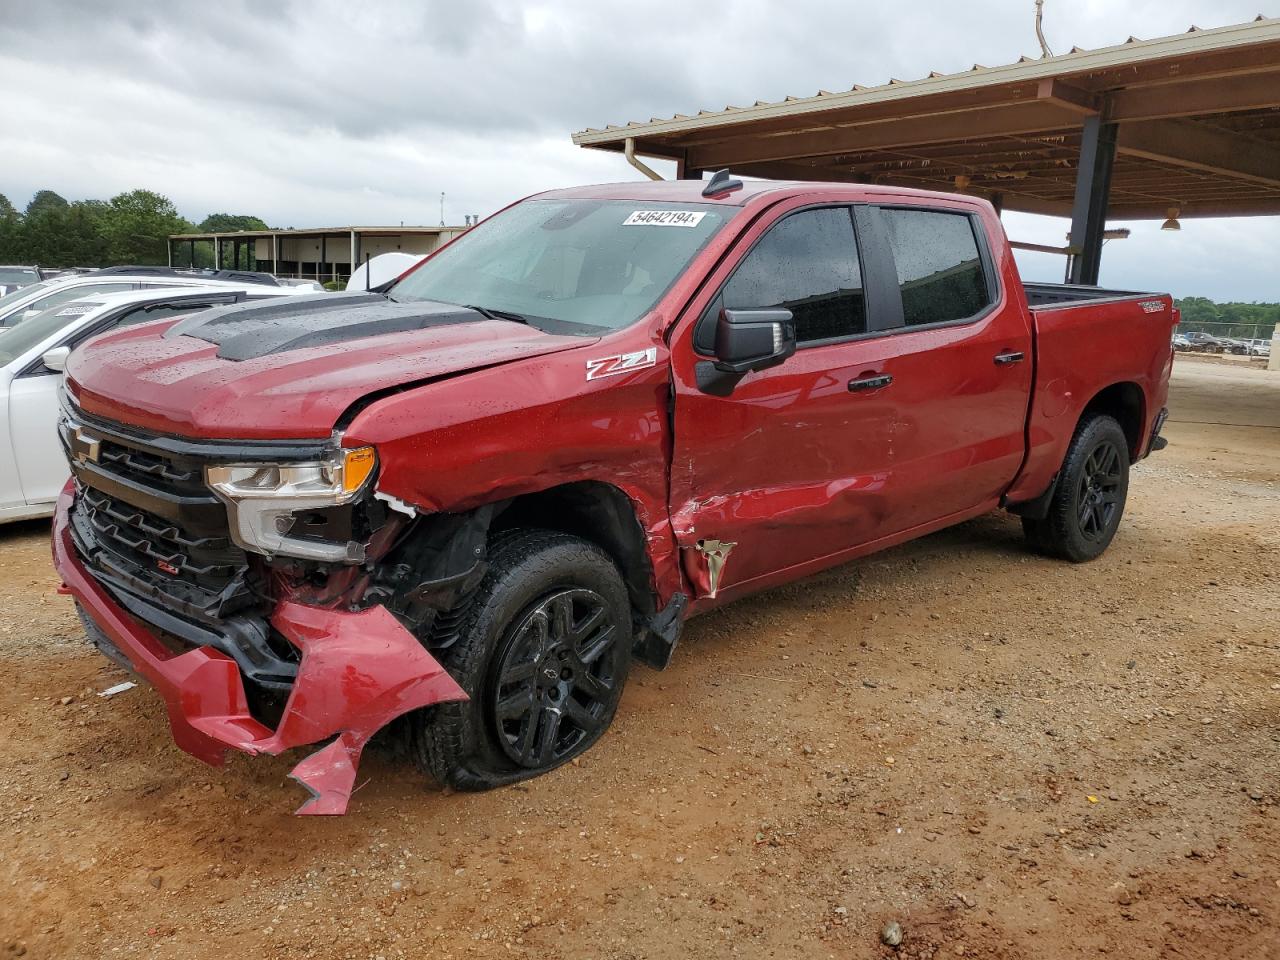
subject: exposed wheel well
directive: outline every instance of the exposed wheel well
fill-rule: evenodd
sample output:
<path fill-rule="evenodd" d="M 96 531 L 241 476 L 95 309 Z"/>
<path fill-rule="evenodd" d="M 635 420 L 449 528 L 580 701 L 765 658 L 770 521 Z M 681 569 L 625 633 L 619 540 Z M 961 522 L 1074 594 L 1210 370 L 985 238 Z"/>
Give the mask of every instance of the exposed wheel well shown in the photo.
<path fill-rule="evenodd" d="M 1144 440 L 1143 429 L 1145 422 L 1145 400 L 1141 388 L 1134 382 L 1121 382 L 1107 387 L 1093 397 L 1082 412 L 1079 423 L 1083 423 L 1091 415 L 1101 413 L 1113 417 L 1121 426 L 1128 442 L 1131 462 L 1141 455 Z"/>
<path fill-rule="evenodd" d="M 560 531 L 578 536 L 596 544 L 606 551 L 617 564 L 623 576 L 633 608 L 641 619 L 647 620 L 656 613 L 652 571 L 648 556 L 644 532 L 630 499 L 621 489 L 600 481 L 580 481 L 517 497 L 495 518 L 491 532 L 520 527 L 533 527 Z"/>

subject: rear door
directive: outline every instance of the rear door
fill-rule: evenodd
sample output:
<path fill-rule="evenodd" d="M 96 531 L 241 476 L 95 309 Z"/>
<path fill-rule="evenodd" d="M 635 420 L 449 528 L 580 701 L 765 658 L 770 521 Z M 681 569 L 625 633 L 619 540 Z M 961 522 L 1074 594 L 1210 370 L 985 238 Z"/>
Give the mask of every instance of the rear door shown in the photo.
<path fill-rule="evenodd" d="M 892 262 L 902 310 L 901 325 L 881 333 L 876 369 L 893 380 L 884 391 L 900 442 L 896 451 L 892 514 L 879 531 L 884 535 L 896 534 L 974 510 L 993 507 L 1017 473 L 1025 453 L 1025 429 L 1032 379 L 1032 345 L 1029 313 L 1019 291 L 1004 289 L 982 218 L 967 208 L 882 206 L 870 214 L 879 220 Z"/>
<path fill-rule="evenodd" d="M 822 566 L 907 533 L 994 504 L 1021 464 L 1030 372 L 1030 336 L 1025 306 L 1006 309 L 993 264 L 972 208 L 937 211 L 938 220 L 920 220 L 871 206 L 851 206 L 839 226 L 832 207 L 778 210 L 743 235 L 739 257 L 718 267 L 672 339 L 675 406 L 670 508 L 687 573 L 701 596 L 710 592 L 708 549 L 727 549 L 718 586 L 731 595 Z M 749 309 L 784 305 L 795 313 L 799 344 L 796 354 L 778 366 L 726 383 L 710 374 L 714 321 L 721 307 Z"/>

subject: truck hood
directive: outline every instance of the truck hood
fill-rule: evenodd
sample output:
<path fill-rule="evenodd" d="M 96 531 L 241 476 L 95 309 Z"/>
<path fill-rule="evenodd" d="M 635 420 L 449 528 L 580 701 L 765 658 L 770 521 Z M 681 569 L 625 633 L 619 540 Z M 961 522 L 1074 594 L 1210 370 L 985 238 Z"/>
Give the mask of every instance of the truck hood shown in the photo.
<path fill-rule="evenodd" d="M 487 319 L 473 310 L 436 303 L 395 304 L 375 295 L 324 295 L 209 310 L 172 322 L 152 323 L 96 338 L 73 353 L 67 365 L 67 388 L 84 413 L 154 431 L 197 438 L 254 439 L 321 438 L 329 436 L 346 410 L 365 397 L 481 369 L 589 345 L 595 338 L 553 335 L 516 322 Z"/>

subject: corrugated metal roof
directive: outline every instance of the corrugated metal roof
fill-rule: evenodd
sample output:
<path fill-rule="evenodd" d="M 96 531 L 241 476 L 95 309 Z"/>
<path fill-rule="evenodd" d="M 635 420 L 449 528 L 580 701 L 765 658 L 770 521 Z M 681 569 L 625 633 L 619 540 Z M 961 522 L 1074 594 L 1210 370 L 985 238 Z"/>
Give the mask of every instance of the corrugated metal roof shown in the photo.
<path fill-rule="evenodd" d="M 815 113 L 915 97 L 1043 79 L 1070 77 L 1123 66 L 1280 40 L 1280 18 L 1268 18 L 1260 14 L 1252 22 L 1205 30 L 1193 25 L 1183 34 L 1146 40 L 1130 37 L 1123 43 L 1088 51 L 1075 46 L 1068 53 L 1044 58 L 1021 57 L 1014 63 L 991 68 L 975 63 L 969 70 L 947 75 L 934 71 L 919 80 L 905 81 L 893 78 L 883 85 L 867 87 L 856 84 L 846 92 L 821 91 L 810 97 L 789 96 L 775 102 L 757 101 L 748 107 L 727 106 L 721 110 L 701 110 L 695 115 L 676 114 L 669 119 L 652 118 L 648 121 L 586 129 L 572 135 L 573 143 L 585 147 L 617 144 L 629 137 L 657 137 L 720 126 Z"/>
<path fill-rule="evenodd" d="M 464 226 L 352 226 L 305 228 L 289 228 L 198 233 L 189 233 L 170 235 L 169 240 L 204 240 L 244 238 L 267 238 L 275 235 L 283 237 L 297 236 L 346 235 L 353 233 L 360 235 L 428 235 L 446 232 L 462 232 L 470 228 Z"/>

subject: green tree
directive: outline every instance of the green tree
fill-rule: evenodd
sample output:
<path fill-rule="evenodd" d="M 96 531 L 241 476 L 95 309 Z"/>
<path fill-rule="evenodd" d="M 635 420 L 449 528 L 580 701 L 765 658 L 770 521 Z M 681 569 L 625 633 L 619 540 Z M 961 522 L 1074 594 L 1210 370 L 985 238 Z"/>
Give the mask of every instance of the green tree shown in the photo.
<path fill-rule="evenodd" d="M 20 237 L 21 259 L 28 263 L 54 266 L 61 265 L 62 238 L 69 205 L 63 197 L 51 190 L 39 190 L 27 206 L 22 222 Z"/>
<path fill-rule="evenodd" d="M 20 259 L 20 233 L 22 224 L 20 215 L 9 199 L 0 193 L 0 262 L 13 262 Z"/>
<path fill-rule="evenodd" d="M 198 226 L 197 231 L 205 233 L 223 233 L 252 230 L 265 230 L 269 229 L 268 225 L 258 217 L 246 215 L 234 215 L 223 213 L 209 214 Z"/>
<path fill-rule="evenodd" d="M 38 217 L 51 213 L 61 213 L 67 209 L 68 203 L 63 197 L 51 190 L 46 189 L 37 192 L 27 206 L 25 213 L 26 218 Z"/>
<path fill-rule="evenodd" d="M 190 224 L 180 217 L 171 201 L 159 194 L 145 189 L 136 189 L 113 197 L 104 211 L 103 232 L 107 245 L 107 258 L 113 264 L 165 264 L 168 258 L 167 236 L 190 229 Z"/>
<path fill-rule="evenodd" d="M 93 266 L 106 263 L 109 256 L 109 244 L 104 232 L 106 221 L 109 215 L 108 203 L 96 200 L 84 200 L 71 203 L 63 220 L 63 234 L 58 266 Z"/>
<path fill-rule="evenodd" d="M 247 215 L 235 215 L 222 213 L 208 215 L 199 225 L 197 229 L 205 233 L 225 233 L 254 230 L 269 230 L 268 225 L 258 217 Z M 224 249 L 223 268 L 255 269 L 257 265 L 253 255 L 253 247 L 249 244 L 242 245 L 240 252 L 239 263 L 233 262 L 232 246 L 228 244 Z M 197 249 L 197 263 L 212 266 L 212 253 L 206 250 Z M 207 259 L 208 264 L 201 263 Z"/>

